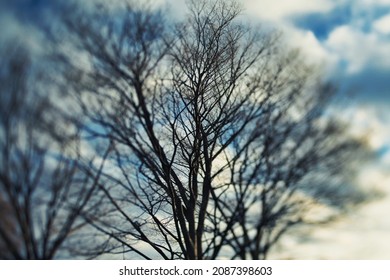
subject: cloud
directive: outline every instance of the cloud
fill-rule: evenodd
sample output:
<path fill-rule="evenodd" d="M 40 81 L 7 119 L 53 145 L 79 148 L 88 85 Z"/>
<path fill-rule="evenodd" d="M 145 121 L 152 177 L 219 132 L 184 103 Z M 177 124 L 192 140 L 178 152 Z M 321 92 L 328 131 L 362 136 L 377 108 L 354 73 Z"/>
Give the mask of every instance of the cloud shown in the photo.
<path fill-rule="evenodd" d="M 316 37 L 312 31 L 297 30 L 291 37 L 292 42 L 296 42 L 298 47 L 301 47 L 307 56 L 307 59 L 313 60 L 313 62 L 318 62 L 323 63 L 326 59 L 329 64 L 329 60 L 333 60 L 330 53 L 323 47 Z"/>
<path fill-rule="evenodd" d="M 327 12 L 331 10 L 334 6 L 333 1 L 327 0 L 319 0 L 315 1 L 309 0 L 297 0 L 293 1 L 289 0 L 277 0 L 279 1 L 271 0 L 256 1 L 254 0 L 244 0 L 244 6 L 246 9 L 245 13 L 248 13 L 249 15 L 259 17 L 263 19 L 268 20 L 277 21 L 282 20 L 290 16 L 298 14 L 303 14 L 319 12 Z"/>
<path fill-rule="evenodd" d="M 343 25 L 333 30 L 325 42 L 325 46 L 333 53 L 337 54 L 340 62 L 346 63 L 346 70 L 348 74 L 354 74 L 362 71 L 366 68 L 374 68 L 390 69 L 390 56 L 388 55 L 390 47 L 390 42 L 379 36 L 375 33 L 366 33 L 351 26 L 347 25 Z"/>
<path fill-rule="evenodd" d="M 343 112 L 339 116 L 341 120 L 350 124 L 349 129 L 349 133 L 354 137 L 363 139 L 370 149 L 380 152 L 383 147 L 390 146 L 390 131 L 388 128 L 388 124 L 390 121 L 390 113 L 385 105 L 382 106 L 370 104 L 364 104 L 344 109 Z"/>
<path fill-rule="evenodd" d="M 382 159 L 382 163 L 385 167 L 386 166 L 390 168 L 390 146 L 386 146 L 383 150 L 383 153 L 381 159 Z M 389 183 L 389 187 L 390 189 L 390 185 Z"/>
<path fill-rule="evenodd" d="M 362 95 L 368 95 L 370 85 L 375 89 L 370 94 L 374 96 L 384 97 L 389 86 L 388 77 L 390 70 L 390 57 L 388 53 L 390 46 L 390 40 L 386 33 L 390 31 L 390 14 L 387 9 L 390 5 L 390 0 L 345 0 L 341 1 L 331 0 L 312 1 L 308 0 L 296 0 L 292 1 L 286 0 L 279 1 L 265 0 L 261 1 L 245 0 L 244 5 L 246 9 L 245 13 L 262 21 L 270 21 L 275 26 L 283 31 L 288 42 L 291 46 L 301 48 L 310 63 L 324 64 L 328 75 L 343 81 L 343 88 L 352 87 L 363 91 Z"/>
<path fill-rule="evenodd" d="M 390 195 L 381 200 L 372 202 L 342 218 L 332 223 L 320 227 L 306 228 L 296 236 L 286 236 L 282 238 L 279 250 L 274 250 L 269 257 L 272 259 L 289 258 L 298 259 L 328 259 L 337 260 L 341 259 L 358 260 L 356 259 L 368 260 L 389 259 L 390 243 L 388 241 L 390 237 L 390 221 L 385 213 L 390 212 Z M 390 184 L 390 176 L 378 178 Z M 376 176 L 374 173 L 369 176 Z M 363 232 L 364 238 L 361 237 Z"/>
<path fill-rule="evenodd" d="M 390 14 L 388 14 L 374 21 L 373 25 L 373 29 L 376 31 L 385 35 L 388 34 L 390 34 Z"/>
<path fill-rule="evenodd" d="M 331 63 L 337 58 L 340 70 L 352 75 L 368 69 L 390 69 L 390 58 L 387 54 L 390 47 L 390 40 L 386 34 L 390 33 L 390 0 L 345 0 L 341 1 L 331 0 L 312 1 L 308 0 L 284 0 L 280 1 L 266 0 L 261 1 L 245 0 L 246 13 L 261 20 L 271 21 L 281 29 L 286 30 L 285 34 L 290 34 L 291 43 L 297 45 L 297 42 L 302 42 L 302 48 L 308 53 L 316 53 L 320 61 L 326 60 Z"/>
<path fill-rule="evenodd" d="M 306 63 L 316 65 L 322 66 L 326 76 L 329 73 L 336 71 L 335 67 L 337 67 L 338 59 L 335 55 L 330 52 L 315 35 L 311 30 L 298 29 L 291 25 L 284 25 L 283 31 L 284 39 L 288 45 L 292 48 L 298 48 L 302 54 L 305 59 Z"/>
<path fill-rule="evenodd" d="M 41 31 L 36 28 L 32 25 L 27 25 L 20 22 L 12 13 L 8 13 L 3 10 L 0 14 L 0 26 L 4 27 L 0 33 L 0 46 L 5 45 L 9 43 L 14 44 L 16 43 L 23 47 L 31 53 L 38 55 L 42 53 L 44 49 L 44 47 L 42 43 L 44 36 Z M 1 11 L 1 5 L 0 8 Z"/>

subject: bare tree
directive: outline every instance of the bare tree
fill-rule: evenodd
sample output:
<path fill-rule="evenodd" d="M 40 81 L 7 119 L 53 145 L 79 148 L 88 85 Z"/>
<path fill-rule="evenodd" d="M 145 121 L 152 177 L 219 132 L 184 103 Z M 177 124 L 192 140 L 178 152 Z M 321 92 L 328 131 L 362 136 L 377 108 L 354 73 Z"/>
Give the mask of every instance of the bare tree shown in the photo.
<path fill-rule="evenodd" d="M 316 187 L 316 180 L 303 182 L 309 173 L 330 167 L 336 158 L 356 144 L 341 137 L 342 131 L 324 116 L 325 106 L 335 90 L 332 86 L 322 82 L 315 68 L 307 66 L 297 53 L 282 48 L 279 33 L 250 27 L 239 21 L 240 6 L 234 1 L 191 1 L 188 18 L 170 29 L 162 13 L 153 9 L 128 5 L 122 10 L 108 11 L 101 6 L 96 12 L 64 19 L 75 48 L 68 55 L 71 68 L 67 80 L 72 82 L 74 95 L 84 118 L 86 132 L 113 148 L 110 157 L 110 170 L 103 171 L 106 184 L 98 184 L 113 214 L 99 219 L 84 210 L 84 217 L 96 229 L 108 236 L 113 241 L 101 249 L 101 253 L 133 253 L 142 258 L 185 259 L 213 259 L 223 256 L 235 258 L 265 258 L 270 247 L 293 225 L 302 221 L 300 213 L 306 200 L 303 183 Z M 73 59 L 74 53 L 83 56 L 87 62 L 83 65 Z"/>
<path fill-rule="evenodd" d="M 163 112 L 171 128 L 169 134 L 177 147 L 175 161 L 185 166 L 183 174 L 189 174 L 187 183 L 200 207 L 196 212 L 199 218 L 197 222 L 199 237 L 198 250 L 202 252 L 202 257 L 215 259 L 227 243 L 233 251 L 233 258 L 265 258 L 270 247 L 292 226 L 303 221 L 302 212 L 308 209 L 305 205 L 309 204 L 308 193 L 304 191 L 303 184 L 320 184 L 320 178 L 312 176 L 310 181 L 302 181 L 321 167 L 323 174 L 334 174 L 335 170 L 342 174 L 339 161 L 352 151 L 357 152 L 360 146 L 358 142 L 343 135 L 342 127 L 324 115 L 327 104 L 334 94 L 334 87 L 321 81 L 315 68 L 306 65 L 297 52 L 291 52 L 281 47 L 278 35 L 273 32 L 258 32 L 237 21 L 240 10 L 235 2 L 218 1 L 213 2 L 199 1 L 190 4 L 190 17 L 175 33 L 176 43 L 170 52 L 172 65 L 171 95 L 159 105 L 169 108 Z"/>
<path fill-rule="evenodd" d="M 49 83 L 33 64 L 28 53 L 16 42 L 6 43 L 1 51 L 0 82 L 0 147 L 1 151 L 0 160 L 0 230 L 1 258 L 10 259 L 50 259 L 69 256 L 65 249 L 67 241 L 80 229 L 87 225 L 80 217 L 81 212 L 87 209 L 91 212 L 95 207 L 98 199 L 95 193 L 99 172 L 92 175 L 85 165 L 92 167 L 92 163 L 82 161 L 78 132 L 70 128 L 70 124 L 61 113 L 60 108 L 52 103 L 48 92 L 42 90 L 50 90 Z M 101 171 L 104 160 L 100 164 Z"/>

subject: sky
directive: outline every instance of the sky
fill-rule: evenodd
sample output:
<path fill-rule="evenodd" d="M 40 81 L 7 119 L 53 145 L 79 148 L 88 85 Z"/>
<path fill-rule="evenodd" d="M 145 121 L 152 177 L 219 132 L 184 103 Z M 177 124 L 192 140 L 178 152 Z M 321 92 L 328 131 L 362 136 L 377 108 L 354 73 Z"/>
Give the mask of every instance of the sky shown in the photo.
<path fill-rule="evenodd" d="M 372 104 L 385 102 L 390 102 L 389 86 L 390 82 L 388 78 L 390 71 L 390 0 L 320 0 L 316 1 L 304 0 L 281 0 L 277 1 L 267 0 L 244 0 L 247 15 L 254 18 L 262 18 L 281 27 L 286 37 L 291 39 L 292 44 L 296 44 L 315 60 L 322 61 L 328 64 L 328 71 L 342 81 L 343 86 L 354 88 L 360 100 Z"/>
<path fill-rule="evenodd" d="M 340 117 L 349 123 L 353 134 L 366 137 L 370 148 L 378 155 L 378 160 L 363 169 L 358 178 L 359 184 L 366 188 L 376 188 L 384 192 L 384 197 L 361 207 L 334 223 L 327 226 L 308 229 L 307 239 L 285 237 L 279 250 L 274 253 L 273 258 L 324 259 L 390 259 L 390 218 L 383 213 L 390 213 L 390 10 L 390 0 L 277 0 L 243 0 L 248 18 L 265 22 L 279 27 L 291 45 L 299 47 L 309 60 L 323 65 L 328 76 L 339 83 L 340 91 L 345 100 L 340 106 L 334 105 Z"/>
<path fill-rule="evenodd" d="M 366 137 L 369 146 L 378 156 L 378 160 L 363 169 L 359 177 L 359 184 L 365 187 L 383 190 L 385 197 L 378 201 L 374 201 L 330 226 L 314 230 L 312 237 L 306 240 L 284 240 L 284 244 L 292 250 L 304 246 L 306 254 L 301 251 L 293 256 L 297 258 L 390 258 L 390 248 L 382 245 L 381 240 L 388 240 L 390 245 L 390 219 L 383 212 L 390 213 L 390 0 L 241 0 L 243 7 L 243 17 L 254 22 L 272 26 L 282 31 L 287 44 L 300 49 L 310 63 L 322 65 L 326 76 L 339 83 L 340 93 L 344 101 L 333 105 L 340 118 L 350 124 L 350 132 L 355 135 Z M 30 48 L 42 49 L 39 39 L 42 35 L 39 28 L 44 20 L 61 12 L 59 1 L 41 0 L 0 0 L 0 43 L 17 34 L 22 36 Z M 185 17 L 185 0 L 157 0 L 163 4 L 167 3 L 172 13 L 178 17 Z M 347 252 L 336 254 L 329 248 L 336 248 L 342 245 L 348 245 L 354 248 Z M 362 242 L 356 232 L 365 231 L 366 242 Z M 364 244 L 374 244 L 375 249 L 368 250 Z M 292 257 L 275 253 L 275 256 Z M 339 239 L 334 238 L 336 232 Z M 86 4 L 94 1 L 87 0 Z M 121 0 L 113 0 L 114 3 Z"/>
<path fill-rule="evenodd" d="M 282 31 L 289 45 L 300 48 L 309 62 L 323 66 L 326 76 L 338 83 L 343 103 L 333 105 L 338 112 L 339 117 L 351 124 L 352 134 L 366 136 L 370 147 L 378 154 L 380 169 L 384 169 L 390 174 L 390 8 L 390 0 L 258 0 L 242 0 L 244 8 L 244 15 L 252 20 L 269 24 Z"/>
<path fill-rule="evenodd" d="M 254 22 L 270 26 L 282 31 L 287 44 L 299 48 L 309 63 L 320 65 L 324 68 L 324 74 L 338 84 L 342 102 L 334 104 L 335 110 L 338 110 L 339 117 L 350 124 L 353 135 L 366 137 L 370 147 L 379 157 L 380 169 L 384 169 L 390 174 L 390 5 L 390 0 L 245 0 L 241 0 L 243 8 L 242 17 Z M 181 17 L 185 17 L 185 0 L 158 0 L 168 4 L 174 15 Z M 371 180 L 377 181 L 378 177 Z"/>

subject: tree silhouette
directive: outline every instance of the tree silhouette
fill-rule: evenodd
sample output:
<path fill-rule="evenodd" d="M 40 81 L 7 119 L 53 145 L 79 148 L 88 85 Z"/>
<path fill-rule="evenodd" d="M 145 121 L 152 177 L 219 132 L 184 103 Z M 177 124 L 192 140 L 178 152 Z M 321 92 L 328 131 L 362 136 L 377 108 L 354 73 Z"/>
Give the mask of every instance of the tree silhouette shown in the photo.
<path fill-rule="evenodd" d="M 70 91 L 80 111 L 86 133 L 102 146 L 109 147 L 109 169 L 102 169 L 105 184 L 99 183 L 98 188 L 105 198 L 102 204 L 109 208 L 107 216 L 98 218 L 93 212 L 83 211 L 83 218 L 108 239 L 95 253 L 133 254 L 146 259 L 156 258 L 171 259 L 202 259 L 223 257 L 265 259 L 269 250 L 289 228 L 304 221 L 302 214 L 309 202 L 310 191 L 320 185 L 321 174 L 343 175 L 343 169 L 338 160 L 361 148 L 358 142 L 343 135 L 343 128 L 326 115 L 326 107 L 336 88 L 322 80 L 318 69 L 307 65 L 298 52 L 283 47 L 280 34 L 272 30 L 254 28 L 240 21 L 240 6 L 234 1 L 193 1 L 188 4 L 189 12 L 187 19 L 172 26 L 161 11 L 150 8 L 131 5 L 113 13 L 102 6 L 92 12 L 72 13 L 64 21 L 72 51 L 64 55 L 68 67 L 65 74 Z M 85 64 L 80 62 L 76 57 L 83 57 Z"/>
<path fill-rule="evenodd" d="M 93 177 L 90 172 L 91 163 L 83 161 L 81 157 L 78 133 L 70 135 L 70 123 L 66 121 L 60 110 L 50 101 L 50 95 L 39 86 L 43 84 L 45 90 L 49 90 L 50 86 L 38 69 L 34 67 L 29 54 L 18 41 L 6 43 L 1 51 L 0 82 L 1 101 L 0 120 L 1 149 L 0 162 L 0 244 L 1 248 L 0 259 L 53 259 L 60 254 L 64 255 L 66 244 L 76 232 L 88 224 L 80 218 L 81 212 L 86 209 L 90 211 L 95 208 L 98 199 L 96 193 L 98 177 Z M 103 165 L 104 159 L 100 166 L 100 171 Z"/>

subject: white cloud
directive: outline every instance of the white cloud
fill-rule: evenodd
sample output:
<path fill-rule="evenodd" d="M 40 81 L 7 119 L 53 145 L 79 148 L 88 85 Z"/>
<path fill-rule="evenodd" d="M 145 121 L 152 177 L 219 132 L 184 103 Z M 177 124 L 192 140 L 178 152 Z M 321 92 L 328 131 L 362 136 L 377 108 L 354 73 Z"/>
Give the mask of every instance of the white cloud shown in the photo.
<path fill-rule="evenodd" d="M 4 12 L 0 12 L 0 26 L 2 26 L 2 30 L 0 33 L 0 41 L 1 43 L 9 41 L 15 43 L 14 39 L 19 43 L 23 45 L 28 50 L 32 53 L 38 54 L 43 51 L 42 40 L 43 42 L 43 37 L 41 33 L 38 29 L 33 26 L 24 24 L 19 21 L 15 16 L 10 13 L 8 13 Z"/>
<path fill-rule="evenodd" d="M 386 170 L 386 168 L 376 165 L 371 165 L 373 166 L 367 167 L 360 172 L 358 176 L 358 180 L 359 184 L 367 189 L 376 190 L 380 192 L 383 192 L 387 194 L 390 194 L 390 175 L 388 174 L 388 170 Z"/>
<path fill-rule="evenodd" d="M 270 20 L 280 20 L 291 15 L 308 13 L 317 12 L 326 12 L 332 9 L 334 5 L 333 1 L 327 0 L 319 0 L 315 1 L 309 0 L 297 0 L 293 1 L 289 0 L 264 0 L 260 1 L 252 0 L 244 0 L 244 6 L 246 9 L 245 13 L 251 15 L 260 17 L 261 19 Z"/>
<path fill-rule="evenodd" d="M 300 49 L 305 58 L 306 62 L 310 64 L 315 64 L 323 66 L 326 73 L 334 72 L 337 62 L 337 56 L 336 56 L 326 48 L 324 46 L 318 39 L 312 31 L 308 30 L 297 29 L 293 26 L 288 26 L 286 25 L 283 29 L 286 41 L 292 48 L 296 48 Z"/>
<path fill-rule="evenodd" d="M 378 68 L 383 68 L 385 69 L 390 68 L 390 56 L 388 55 L 390 47 L 390 41 L 386 41 L 375 33 L 367 33 L 348 25 L 344 25 L 336 28 L 332 31 L 325 43 L 326 47 L 337 55 L 340 61 L 343 61 L 347 63 L 347 72 L 350 74 L 354 74 L 371 67 Z"/>
<path fill-rule="evenodd" d="M 333 222 L 321 226 L 313 227 L 306 227 L 297 232 L 296 235 L 284 236 L 279 247 L 275 247 L 270 257 L 274 259 L 286 258 L 301 259 L 379 259 L 389 259 L 390 243 L 386 241 L 390 238 L 390 220 L 384 213 L 390 212 L 390 176 L 386 170 L 373 166 L 364 170 L 360 175 L 361 181 L 368 188 L 372 190 L 381 190 L 385 195 L 381 199 L 375 200 L 367 204 L 348 213 L 348 215 L 341 217 Z M 362 231 L 365 237 L 362 240 Z"/>
<path fill-rule="evenodd" d="M 385 34 L 390 34 L 390 14 L 387 14 L 374 22 L 373 25 L 374 30 L 380 33 Z"/>
<path fill-rule="evenodd" d="M 382 155 L 381 160 L 382 164 L 385 166 L 390 167 L 390 148 L 388 149 L 387 149 L 385 153 Z M 390 185 L 389 183 L 389 187 L 390 189 Z"/>
<path fill-rule="evenodd" d="M 390 196 L 382 200 L 373 202 L 359 209 L 355 212 L 351 212 L 348 216 L 329 224 L 299 233 L 296 238 L 288 236 L 284 237 L 278 251 L 275 250 L 270 257 L 276 259 L 284 258 L 303 259 L 333 259 L 337 260 L 346 259 L 360 259 L 364 260 L 375 259 L 389 259 L 390 243 L 388 241 L 390 237 L 390 221 L 385 213 L 390 212 Z M 362 232 L 364 236 L 362 239 Z M 304 239 L 300 238 L 302 235 Z"/>
<path fill-rule="evenodd" d="M 390 146 L 390 131 L 388 128 L 388 124 L 390 120 L 390 115 L 385 107 L 381 108 L 377 105 L 364 105 L 356 107 L 351 107 L 343 110 L 343 114 L 339 114 L 340 119 L 350 124 L 349 129 L 349 133 L 354 137 L 361 139 L 363 139 L 370 149 L 377 151 L 386 146 Z"/>
<path fill-rule="evenodd" d="M 321 0 L 317 1 L 307 0 L 281 0 L 277 1 L 273 0 L 264 0 L 260 1 L 250 0 L 244 0 L 245 14 L 263 20 L 272 22 L 285 31 L 285 34 L 293 46 L 300 47 L 304 53 L 308 55 L 309 59 L 318 59 L 319 63 L 326 61 L 331 72 L 334 72 L 336 61 L 340 62 L 340 65 L 345 65 L 347 74 L 356 74 L 368 68 L 383 69 L 390 69 L 390 57 L 387 52 L 390 48 L 390 40 L 383 35 L 390 34 L 390 14 L 374 21 L 374 15 L 372 12 L 375 7 L 382 7 L 390 5 L 390 0 Z M 352 13 L 352 17 L 346 25 L 336 27 L 329 35 L 328 39 L 321 43 L 312 31 L 300 29 L 291 22 L 289 17 L 312 13 L 320 13 L 324 14 L 332 12 L 335 8 L 345 6 L 343 5 L 351 6 Z M 370 33 L 362 30 L 368 25 L 372 27 Z"/>

